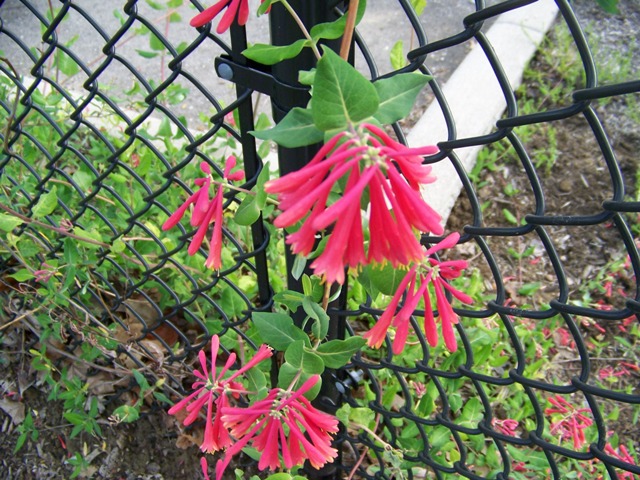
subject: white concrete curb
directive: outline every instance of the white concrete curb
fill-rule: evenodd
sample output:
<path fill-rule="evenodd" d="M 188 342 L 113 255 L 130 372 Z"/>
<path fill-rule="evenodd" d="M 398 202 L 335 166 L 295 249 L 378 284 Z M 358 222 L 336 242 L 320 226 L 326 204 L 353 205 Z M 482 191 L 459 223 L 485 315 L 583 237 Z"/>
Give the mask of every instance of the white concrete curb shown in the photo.
<path fill-rule="evenodd" d="M 477 43 L 442 88 L 454 118 L 457 130 L 457 138 L 475 137 L 489 133 L 506 108 L 506 104 L 497 80 L 481 47 Z M 556 17 L 558 10 L 554 0 L 541 0 L 533 4 L 500 15 L 486 34 L 514 90 L 521 83 L 523 71 Z M 444 226 L 462 188 L 462 184 L 451 162 L 446 159 L 433 165 L 433 173 L 437 178 L 436 182 L 427 186 L 423 191 L 425 199 L 443 218 L 442 222 Z M 440 107 L 434 100 L 407 137 L 409 146 L 422 146 L 447 140 L 448 133 Z M 455 150 L 466 171 L 470 171 L 475 164 L 477 154 L 481 147 L 470 147 Z"/>

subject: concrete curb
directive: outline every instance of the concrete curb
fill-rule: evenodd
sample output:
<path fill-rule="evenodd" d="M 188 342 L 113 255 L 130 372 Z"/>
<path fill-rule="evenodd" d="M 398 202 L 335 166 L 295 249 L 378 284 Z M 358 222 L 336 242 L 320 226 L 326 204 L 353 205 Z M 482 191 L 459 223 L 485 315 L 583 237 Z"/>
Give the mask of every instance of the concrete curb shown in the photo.
<path fill-rule="evenodd" d="M 457 138 L 475 137 L 489 133 L 495 126 L 506 107 L 498 82 L 481 47 L 477 43 L 451 76 L 442 89 L 454 118 L 457 131 Z M 525 68 L 556 17 L 558 10 L 554 0 L 541 0 L 533 4 L 502 14 L 491 27 L 486 34 L 514 90 L 520 85 Z M 442 217 L 444 226 L 463 186 L 451 162 L 444 160 L 433 165 L 433 173 L 438 179 L 423 190 L 424 198 Z M 449 134 L 439 105 L 434 100 L 406 138 L 410 146 L 419 146 L 437 143 L 447 139 Z M 466 171 L 470 171 L 474 165 L 481 146 L 456 149 L 456 153 Z"/>

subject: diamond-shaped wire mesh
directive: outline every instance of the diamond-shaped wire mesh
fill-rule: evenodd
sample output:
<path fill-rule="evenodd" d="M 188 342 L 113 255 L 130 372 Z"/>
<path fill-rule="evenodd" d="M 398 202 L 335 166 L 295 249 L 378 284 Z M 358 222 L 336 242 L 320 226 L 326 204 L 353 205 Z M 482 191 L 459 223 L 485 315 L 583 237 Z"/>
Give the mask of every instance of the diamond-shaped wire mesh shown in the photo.
<path fill-rule="evenodd" d="M 350 365 L 335 374 L 343 415 L 349 408 L 352 425 L 340 434 L 341 456 L 333 477 L 399 478 L 559 478 L 572 458 L 587 476 L 596 461 L 615 479 L 640 473 L 636 460 L 608 447 L 613 432 L 621 445 L 640 446 L 634 423 L 640 402 L 637 386 L 605 381 L 602 366 L 619 368 L 635 342 L 626 335 L 637 325 L 639 293 L 636 279 L 640 262 L 629 215 L 640 213 L 640 205 L 631 199 L 623 178 L 624 165 L 620 164 L 601 119 L 599 99 L 627 99 L 640 92 L 640 81 L 598 83 L 593 58 L 570 3 L 558 0 L 560 18 L 583 72 L 572 79 L 557 78 L 573 96 L 540 104 L 533 113 L 525 108 L 532 96 L 546 96 L 534 86 L 514 92 L 485 33 L 495 16 L 536 2 L 511 0 L 490 5 L 477 0 L 472 12 L 459 12 L 460 30 L 428 43 L 429 23 L 439 19 L 416 17 L 408 0 L 392 3 L 412 30 L 414 45 L 402 70 L 378 72 L 381 61 L 366 47 L 366 38 L 357 37 L 356 65 L 376 78 L 404 71 L 435 73 L 429 91 L 441 109 L 450 134 L 440 142 L 439 162 L 451 162 L 465 189 L 446 227 L 464 233 L 456 254 L 466 257 L 474 268 L 461 286 L 483 292 L 485 303 L 455 309 L 462 319 L 457 327 L 460 346 L 455 354 L 429 347 L 421 331 L 421 311 L 412 321 L 417 337 L 405 355 L 393 356 L 389 348 L 358 354 Z M 283 279 L 265 275 L 270 226 L 257 224 L 240 238 L 225 230 L 223 270 L 216 276 L 203 266 L 207 251 L 190 258 L 185 251 L 195 230 L 183 226 L 176 234 L 161 234 L 159 226 L 190 195 L 200 162 L 206 162 L 221 176 L 225 158 L 232 153 L 243 155 L 249 188 L 262 165 L 247 138 L 253 119 L 245 116 L 240 134 L 226 115 L 237 107 L 251 105 L 250 91 L 235 96 L 189 69 L 197 62 L 210 62 L 223 52 L 237 59 L 243 43 L 232 46 L 206 29 L 198 33 L 186 27 L 187 6 L 154 11 L 150 2 L 129 1 L 118 10 L 114 22 L 97 17 L 89 2 L 66 1 L 49 8 L 45 1 L 7 0 L 0 9 L 0 50 L 9 52 L 0 77 L 3 152 L 0 167 L 3 203 L 25 221 L 1 240 L 4 252 L 15 251 L 16 242 L 23 257 L 2 253 L 3 300 L 10 322 L 31 309 L 21 294 L 35 286 L 8 279 L 27 264 L 64 262 L 69 304 L 57 306 L 67 344 L 53 344 L 72 353 L 87 341 L 102 345 L 110 364 L 168 378 L 170 387 L 181 390 L 184 377 L 180 365 L 207 342 L 207 334 L 234 330 L 242 341 L 252 343 L 245 330 L 252 311 L 270 308 L 271 292 L 283 288 Z M 450 49 L 477 44 L 483 49 L 508 108 L 491 133 L 473 138 L 458 137 L 436 73 L 430 71 L 430 58 Z M 369 298 L 365 304 L 349 300 L 337 311 L 348 331 L 362 333 L 372 325 L 384 306 Z M 584 171 L 563 170 L 562 131 L 588 131 Z M 458 156 L 466 147 L 485 145 L 484 155 L 497 158 L 488 168 L 465 172 Z M 592 444 L 576 443 L 553 414 L 580 419 Z M 627 276 L 611 275 L 603 244 L 617 246 Z M 551 202 L 547 194 L 550 176 L 565 179 L 566 202 Z M 598 285 L 608 293 L 597 298 L 577 297 L 576 279 Z M 58 203 L 42 218 L 34 208 L 54 187 Z M 514 193 L 501 203 L 485 185 L 502 181 Z M 595 346 L 606 337 L 614 346 L 609 358 L 594 357 Z M 574 191 L 590 189 L 595 182 L 604 186 L 585 202 Z M 97 338 L 103 327 L 117 342 L 108 349 Z M 508 176 L 497 177 L 491 169 L 508 166 Z M 234 193 L 225 193 L 225 205 L 239 203 Z M 98 53 L 87 48 L 89 36 L 99 43 Z M 42 335 L 37 319 L 31 315 L 30 328 Z M 541 358 L 541 351 L 556 352 L 553 359 Z M 524 261 L 531 278 L 520 278 Z M 553 165 L 542 157 L 557 152 Z M 404 139 L 403 126 L 395 125 L 396 134 Z M 76 243 L 69 233 L 87 239 Z"/>

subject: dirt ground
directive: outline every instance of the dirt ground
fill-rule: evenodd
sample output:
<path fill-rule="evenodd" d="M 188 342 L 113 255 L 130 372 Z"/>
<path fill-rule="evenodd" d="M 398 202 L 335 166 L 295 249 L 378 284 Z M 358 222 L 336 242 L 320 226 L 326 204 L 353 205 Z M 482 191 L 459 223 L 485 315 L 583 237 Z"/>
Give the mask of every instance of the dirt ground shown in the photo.
<path fill-rule="evenodd" d="M 606 162 L 593 130 L 582 114 L 538 127 L 523 144 L 534 163 L 554 151 L 554 163 L 543 164 L 537 169 L 546 215 L 595 215 L 603 212 L 602 202 L 612 198 L 613 170 Z M 569 289 L 568 304 L 623 309 L 626 296 L 635 297 L 636 282 L 629 270 L 613 277 L 612 295 L 604 295 L 602 275 L 610 263 L 627 258 L 627 251 L 618 229 L 611 221 L 588 226 L 544 226 L 545 230 L 561 261 Z M 506 292 L 514 307 L 540 309 L 540 305 L 558 297 L 557 278 L 540 236 L 533 232 L 523 236 L 485 238 L 503 276 Z M 493 167 L 480 173 L 476 194 L 482 207 L 483 227 L 513 227 L 527 215 L 536 213 L 536 202 L 532 182 L 512 149 L 501 152 Z M 581 1 L 574 6 L 586 32 L 598 66 L 605 72 L 603 83 L 617 83 L 631 78 L 616 78 L 626 61 L 630 61 L 626 75 L 636 79 L 640 77 L 640 52 L 631 50 L 620 56 L 615 53 L 621 42 L 635 38 L 640 27 L 640 3 L 621 2 L 622 16 L 613 17 L 601 12 L 594 2 Z M 640 104 L 636 97 L 619 96 L 596 106 L 596 112 L 606 132 L 618 165 L 627 201 L 638 201 L 638 172 L 640 165 Z M 624 346 L 619 341 L 622 321 L 590 321 L 580 324 L 585 340 L 595 339 L 607 345 L 591 365 L 596 372 L 611 359 L 624 356 Z M 607 423 L 607 428 L 640 447 L 640 432 L 634 422 L 631 405 L 617 404 L 621 412 L 617 421 Z M 473 223 L 471 204 L 463 193 L 452 212 L 447 226 L 452 232 Z M 542 110 L 568 106 L 571 100 L 546 98 L 537 84 L 531 83 L 520 97 L 544 101 Z M 554 85 L 564 81 L 553 67 L 537 54 L 530 67 L 544 74 L 549 84 Z M 565 371 L 561 373 L 563 380 L 580 373 L 580 362 L 559 358 Z M 640 394 L 637 373 L 615 387 L 619 392 L 626 386 L 636 395 Z M 626 219 L 636 240 L 640 223 L 637 213 L 628 213 Z M 484 279 L 493 278 L 488 265 L 476 260 Z M 528 285 L 540 285 L 535 292 L 522 293 Z M 466 253 L 475 258 L 481 257 L 479 249 Z M 514 253 L 524 253 L 528 248 L 530 253 L 519 259 Z M 552 35 L 550 43 L 562 43 Z M 590 290 L 590 298 L 584 298 L 584 292 Z M 573 350 L 565 356 L 576 358 Z"/>
<path fill-rule="evenodd" d="M 30 369 L 24 353 L 28 347 L 22 332 L 17 329 L 5 336 L 0 357 L 0 367 L 3 372 L 0 384 L 0 478 L 15 480 L 61 479 L 70 477 L 74 468 L 68 463 L 70 452 L 81 451 L 91 464 L 80 478 L 143 480 L 194 478 L 199 476 L 199 450 L 176 427 L 175 420 L 161 411 L 150 413 L 131 425 L 111 425 L 106 414 L 102 421 L 103 439 L 81 434 L 73 440 L 69 438 L 70 427 L 62 418 L 61 406 L 54 402 L 48 402 L 46 388 L 38 383 L 38 374 Z M 548 213 L 563 214 L 588 214 L 599 210 L 602 201 L 611 195 L 611 179 L 593 134 L 583 118 L 572 118 L 555 123 L 559 160 L 540 179 Z M 599 226 L 586 228 L 558 226 L 548 230 L 566 269 L 569 283 L 574 286 L 594 276 L 597 269 L 624 253 L 620 238 L 613 228 Z M 485 185 L 477 191 L 482 200 L 491 200 L 484 214 L 485 225 L 510 226 L 502 211 L 506 208 L 518 219 L 532 212 L 533 199 L 529 181 L 516 162 L 505 162 L 505 169 L 483 177 Z M 557 293 L 549 263 L 515 262 L 508 249 L 521 251 L 530 245 L 540 249 L 540 240 L 533 234 L 525 238 L 515 237 L 508 242 L 491 242 L 490 246 L 505 275 L 514 277 L 510 293 L 517 304 L 519 300 L 518 291 L 522 284 L 539 281 L 545 284 L 534 301 L 544 302 Z M 640 148 L 640 129 L 622 115 L 624 99 L 617 99 L 598 111 L 611 134 L 611 139 L 629 195 L 635 196 L 635 178 Z M 588 19 L 593 35 L 605 45 L 616 45 L 621 38 L 627 39 L 640 30 L 640 5 L 622 1 L 625 12 L 620 18 L 604 15 L 593 2 L 581 1 L 576 6 L 582 18 Z M 11 418 L 19 418 L 30 411 L 40 435 L 35 441 L 28 440 L 17 454 L 12 453 L 19 433 Z M 453 230 L 461 228 L 471 220 L 469 204 L 463 197 L 455 208 L 449 227 Z M 543 150 L 548 147 L 548 138 L 542 130 L 531 139 L 528 148 Z M 619 427 L 631 430 L 630 423 L 622 411 Z M 634 284 L 622 281 L 621 288 L 630 289 Z M 537 67 L 546 68 L 537 58 Z M 529 93 L 536 93 L 534 85 Z"/>

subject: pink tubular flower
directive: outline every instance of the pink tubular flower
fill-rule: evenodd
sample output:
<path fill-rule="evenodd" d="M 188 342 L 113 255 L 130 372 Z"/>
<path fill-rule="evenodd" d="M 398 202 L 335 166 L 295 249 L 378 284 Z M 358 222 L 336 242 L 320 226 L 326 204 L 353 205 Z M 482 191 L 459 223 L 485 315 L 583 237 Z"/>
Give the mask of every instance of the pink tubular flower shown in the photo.
<path fill-rule="evenodd" d="M 544 410 L 546 415 L 561 414 L 561 417 L 556 421 L 550 423 L 550 433 L 557 436 L 561 441 L 572 440 L 574 448 L 577 450 L 582 448 L 586 442 L 584 430 L 593 424 L 593 420 L 587 417 L 583 413 L 591 413 L 590 408 L 578 408 L 566 400 L 560 395 L 556 395 L 547 399 L 552 406 Z"/>
<path fill-rule="evenodd" d="M 251 359 L 239 369 L 235 371 L 227 378 L 222 378 L 236 360 L 236 354 L 232 352 L 220 372 L 216 375 L 216 365 L 217 355 L 220 344 L 218 335 L 214 335 L 211 340 L 211 373 L 207 367 L 206 354 L 201 350 L 199 355 L 201 370 L 194 370 L 194 375 L 199 379 L 192 384 L 193 392 L 168 410 L 171 416 L 184 409 L 188 414 L 183 423 L 186 427 L 191 424 L 200 416 L 202 408 L 206 406 L 206 419 L 204 439 L 200 449 L 204 452 L 211 453 L 230 446 L 232 441 L 227 428 L 221 423 L 220 415 L 215 414 L 228 406 L 228 394 L 237 395 L 244 390 L 242 384 L 233 380 L 272 355 L 272 349 L 266 345 L 262 345 Z"/>
<path fill-rule="evenodd" d="M 204 10 L 190 20 L 191 27 L 199 27 L 211 21 L 225 8 L 227 8 L 216 30 L 218 34 L 225 32 L 236 18 L 239 25 L 245 25 L 248 19 L 249 11 L 249 0 L 220 0 L 210 7 Z"/>
<path fill-rule="evenodd" d="M 501 420 L 493 417 L 492 421 L 492 425 L 496 430 L 505 435 L 510 436 L 516 436 L 517 430 L 519 423 L 517 420 L 511 419 L 507 419 Z"/>
<path fill-rule="evenodd" d="M 253 447 L 261 453 L 258 467 L 261 471 L 267 468 L 274 470 L 282 465 L 279 456 L 281 452 L 284 467 L 289 469 L 308 460 L 313 467 L 318 469 L 328 462 L 332 462 L 337 455 L 337 450 L 331 447 L 332 438 L 331 434 L 338 431 L 338 422 L 335 417 L 315 409 L 303 395 L 317 383 L 319 377 L 316 375 L 307 380 L 298 391 L 291 391 L 278 388 L 271 390 L 267 397 L 246 408 L 226 407 L 221 411 L 223 422 L 233 436 L 238 439 L 236 443 L 227 449 L 225 457 L 216 465 L 216 480 L 221 479 L 233 456 L 241 451 L 253 439 Z"/>
<path fill-rule="evenodd" d="M 439 315 L 443 337 L 447 348 L 453 352 L 458 348 L 452 325 L 458 323 L 458 318 L 454 311 L 445 294 L 445 289 L 463 303 L 469 304 L 473 302 L 469 296 L 451 286 L 446 280 L 451 280 L 457 278 L 467 266 L 467 262 L 463 260 L 440 261 L 430 256 L 439 251 L 456 245 L 460 237 L 459 233 L 452 233 L 440 242 L 423 252 L 423 259 L 411 267 L 401 282 L 389 305 L 372 329 L 362 336 L 367 339 L 370 347 L 379 348 L 382 344 L 388 330 L 391 325 L 396 327 L 392 348 L 393 353 L 397 355 L 403 351 L 407 339 L 410 323 L 410 318 L 419 303 L 420 299 L 424 299 L 425 308 L 424 321 L 425 336 L 431 346 L 436 346 L 438 342 L 438 335 L 431 304 L 428 286 L 432 284 L 436 299 L 436 305 Z M 406 290 L 407 295 L 402 307 L 396 314 L 396 310 Z"/>
<path fill-rule="evenodd" d="M 213 224 L 213 232 L 211 237 L 209 253 L 205 263 L 206 267 L 216 270 L 221 269 L 222 231 L 223 205 L 224 201 L 222 184 L 218 188 L 213 199 L 209 199 L 209 189 L 212 183 L 210 166 L 205 162 L 201 162 L 200 170 L 208 176 L 196 179 L 195 184 L 200 188 L 187 199 L 167 220 L 162 227 L 163 232 L 177 225 L 191 204 L 193 208 L 190 223 L 192 227 L 199 227 L 188 248 L 189 255 L 195 255 L 201 246 L 211 224 Z M 223 178 L 229 182 L 244 179 L 244 172 L 240 171 L 230 172 L 236 165 L 236 159 L 233 155 L 226 160 Z"/>
<path fill-rule="evenodd" d="M 56 274 L 58 269 L 50 265 L 45 262 L 42 262 L 39 270 L 36 270 L 33 272 L 35 280 L 42 283 L 46 283 L 50 278 Z"/>
<path fill-rule="evenodd" d="M 404 265 L 422 258 L 423 250 L 417 237 L 416 232 L 430 232 L 438 235 L 442 234 L 441 218 L 422 198 L 420 187 L 436 180 L 430 175 L 431 167 L 423 164 L 423 156 L 437 153 L 437 147 L 410 148 L 394 140 L 381 129 L 371 124 L 362 124 L 353 132 L 341 132 L 325 144 L 309 163 L 299 170 L 267 183 L 264 190 L 278 195 L 281 212 L 274 223 L 277 228 L 288 228 L 307 217 L 298 231 L 286 237 L 295 254 L 308 255 L 315 246 L 317 233 L 331 227 L 331 235 L 323 251 L 311 265 L 315 273 L 323 276 L 328 283 L 344 283 L 344 267 L 355 268 L 372 262 L 383 263 L 388 260 L 393 266 Z M 363 230 L 363 211 L 369 209 L 368 227 L 369 239 L 366 251 Z M 330 193 L 344 183 L 341 198 L 327 206 Z M 368 206 L 362 203 L 368 197 Z"/>
<path fill-rule="evenodd" d="M 606 453 L 619 460 L 627 463 L 631 465 L 636 465 L 637 461 L 630 453 L 626 446 L 622 444 L 619 445 L 618 450 L 614 449 L 610 443 L 606 443 L 604 450 Z M 632 480 L 637 479 L 637 476 L 631 472 L 627 471 L 617 471 L 618 478 L 622 480 Z"/>

